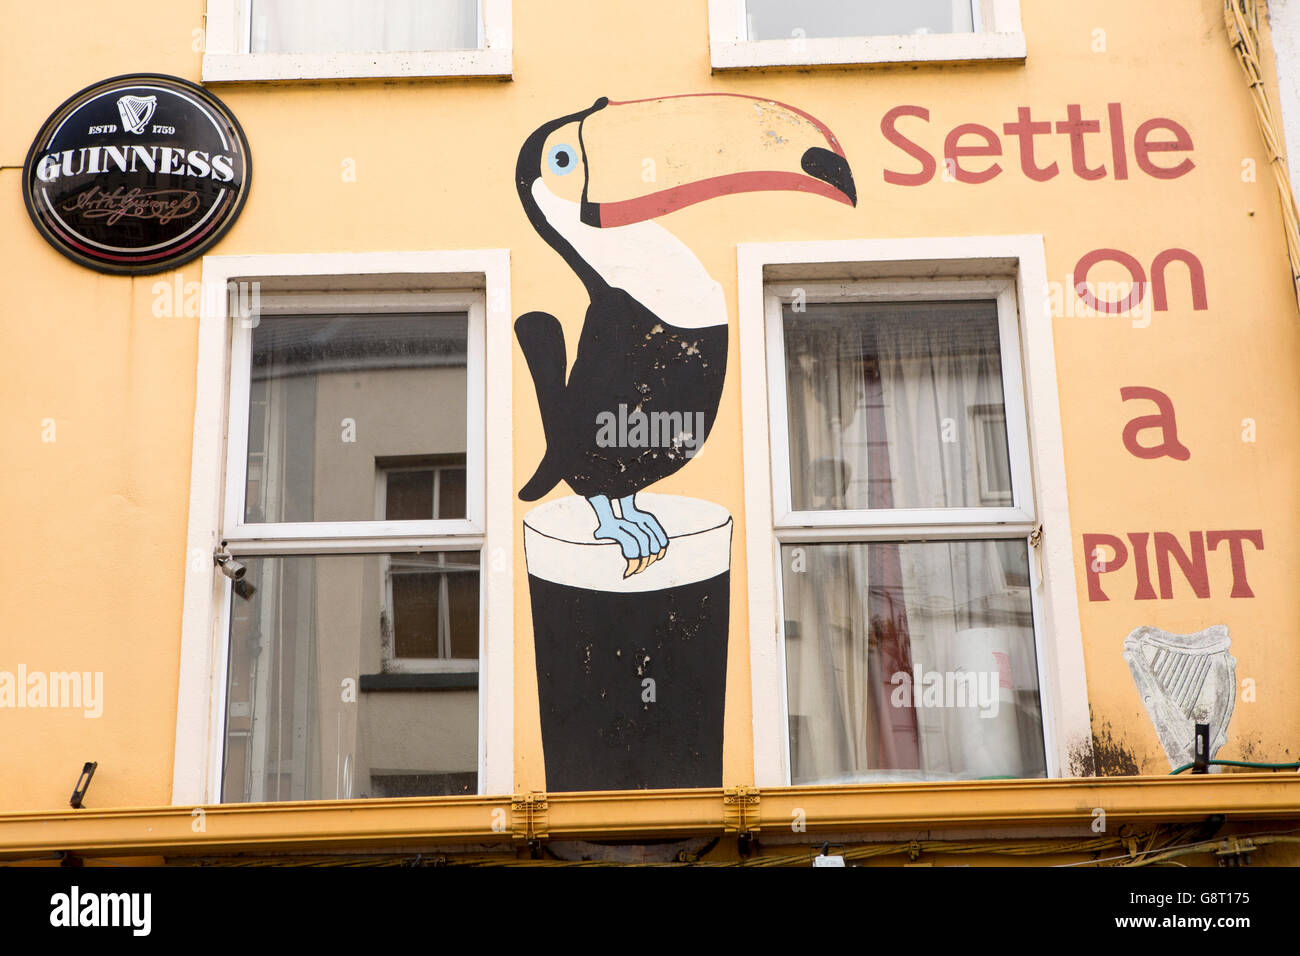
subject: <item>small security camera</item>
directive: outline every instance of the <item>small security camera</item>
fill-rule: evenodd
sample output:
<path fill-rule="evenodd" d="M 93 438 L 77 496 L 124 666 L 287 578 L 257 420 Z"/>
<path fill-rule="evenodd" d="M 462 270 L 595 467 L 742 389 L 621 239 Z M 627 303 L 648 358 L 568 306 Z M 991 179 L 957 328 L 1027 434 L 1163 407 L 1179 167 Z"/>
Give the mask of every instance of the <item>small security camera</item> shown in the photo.
<path fill-rule="evenodd" d="M 221 570 L 223 574 L 233 581 L 233 590 L 241 599 L 250 600 L 257 588 L 244 578 L 247 570 L 244 565 L 238 562 L 226 551 L 219 551 L 214 554 L 214 562 Z"/>
<path fill-rule="evenodd" d="M 228 552 L 217 552 L 214 556 L 214 561 L 226 576 L 232 580 L 238 582 L 242 580 L 246 573 L 246 567 L 235 561 Z"/>

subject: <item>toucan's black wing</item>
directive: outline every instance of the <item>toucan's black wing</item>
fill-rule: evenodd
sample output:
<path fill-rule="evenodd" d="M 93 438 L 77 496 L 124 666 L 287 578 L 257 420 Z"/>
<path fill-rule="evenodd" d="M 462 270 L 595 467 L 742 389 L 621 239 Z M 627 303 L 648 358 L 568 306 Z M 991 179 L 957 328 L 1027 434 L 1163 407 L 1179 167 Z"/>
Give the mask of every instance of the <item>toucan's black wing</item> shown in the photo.
<path fill-rule="evenodd" d="M 593 301 L 587 313 L 574 363 L 567 380 L 567 417 L 559 432 L 567 443 L 565 478 L 576 493 L 588 497 L 599 494 L 618 499 L 641 490 L 684 467 L 690 456 L 685 449 L 664 444 L 679 429 L 691 432 L 694 448 L 703 443 L 716 415 L 726 363 L 726 325 L 684 330 L 670 325 L 622 289 L 606 288 Z M 629 416 L 647 416 L 649 426 L 639 435 L 633 428 L 613 441 L 601 422 L 614 423 Z"/>
<path fill-rule="evenodd" d="M 533 476 L 519 493 L 520 500 L 531 501 L 540 499 L 565 477 L 564 461 L 569 447 L 562 436 L 568 416 L 565 378 L 567 362 L 563 330 L 559 322 L 553 315 L 542 312 L 530 312 L 520 317 L 515 324 L 516 335 L 533 379 L 546 442 L 546 451 Z"/>

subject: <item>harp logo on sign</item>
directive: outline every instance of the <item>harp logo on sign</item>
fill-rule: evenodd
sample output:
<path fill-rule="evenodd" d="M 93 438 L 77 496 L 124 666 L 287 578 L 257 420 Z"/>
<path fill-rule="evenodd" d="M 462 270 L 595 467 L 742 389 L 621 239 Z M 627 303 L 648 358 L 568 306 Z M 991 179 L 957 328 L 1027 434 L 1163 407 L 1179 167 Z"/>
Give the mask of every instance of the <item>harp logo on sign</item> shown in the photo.
<path fill-rule="evenodd" d="M 118 99 L 117 105 L 124 129 L 134 134 L 144 133 L 145 126 L 153 114 L 157 104 L 157 96 L 142 97 L 127 95 Z"/>
<path fill-rule="evenodd" d="M 251 177 L 248 143 L 238 123 L 224 104 L 203 88 L 180 78 L 150 74 L 134 74 L 110 79 L 86 88 L 67 100 L 46 120 L 30 148 L 24 166 L 23 189 L 27 212 L 40 233 L 57 251 L 77 263 L 104 273 L 147 274 L 169 270 L 202 255 L 223 236 L 243 210 Z"/>

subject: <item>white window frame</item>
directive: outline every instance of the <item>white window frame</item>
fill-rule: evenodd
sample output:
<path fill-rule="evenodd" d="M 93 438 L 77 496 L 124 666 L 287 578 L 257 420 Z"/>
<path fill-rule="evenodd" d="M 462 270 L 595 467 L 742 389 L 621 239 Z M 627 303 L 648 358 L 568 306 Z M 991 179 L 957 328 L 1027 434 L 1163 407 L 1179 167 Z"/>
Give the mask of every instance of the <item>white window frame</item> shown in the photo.
<path fill-rule="evenodd" d="M 471 550 L 480 553 L 480 616 L 478 780 L 480 793 L 513 793 L 513 582 L 511 389 L 487 384 L 511 382 L 509 258 L 508 250 L 461 251 L 210 256 L 203 259 L 196 402 L 172 801 L 175 806 L 222 802 L 222 789 L 231 581 L 214 566 L 212 556 L 223 540 L 243 554 L 382 553 L 386 551 Z M 243 523 L 242 504 L 246 458 L 248 400 L 249 364 L 253 321 L 229 316 L 228 284 L 240 281 L 332 290 L 333 308 L 381 310 L 395 305 L 469 312 L 466 519 L 402 522 Z M 274 302 L 268 308 L 300 312 L 301 304 Z M 355 289 L 373 287 L 380 291 L 355 294 Z"/>
<path fill-rule="evenodd" d="M 857 540 L 894 540 L 898 535 L 939 537 L 947 533 L 998 527 L 1026 535 L 1036 526 L 1029 462 L 1023 451 L 1029 446 L 1023 416 L 1008 415 L 1007 436 L 1015 501 L 1010 506 L 930 509 L 794 511 L 791 503 L 788 440 L 778 441 L 777 436 L 788 436 L 787 400 L 783 351 L 779 347 L 768 350 L 773 466 L 772 491 L 776 517 L 775 527 L 785 541 L 842 540 L 845 533 Z M 780 343 L 783 333 L 783 305 L 797 297 L 807 302 L 997 299 L 1005 403 L 1008 408 L 1023 407 L 1013 282 L 1008 279 L 968 280 L 927 279 L 923 283 L 896 279 L 885 280 L 769 282 L 765 288 L 766 333 L 769 342 Z"/>
<path fill-rule="evenodd" d="M 467 479 L 469 475 L 483 474 L 485 438 L 482 430 L 484 397 L 471 388 L 468 404 L 466 518 L 420 521 L 381 521 L 244 522 L 244 489 L 246 482 L 248 419 L 250 379 L 234 372 L 250 369 L 253 321 L 232 322 L 230 413 L 226 466 L 229 485 L 237 492 L 226 495 L 223 540 L 240 546 L 243 553 L 312 553 L 324 546 L 331 551 L 340 539 L 357 539 L 369 546 L 376 542 L 411 539 L 438 541 L 441 547 L 468 549 L 480 547 L 485 522 L 483 487 Z M 268 297 L 261 304 L 262 315 L 410 312 L 468 313 L 467 378 L 471 383 L 484 381 L 483 364 L 484 293 L 468 290 L 454 291 L 353 293 L 348 291 Z"/>
<path fill-rule="evenodd" d="M 512 77 L 512 0 L 480 0 L 479 49 L 471 50 L 332 53 L 250 53 L 250 0 L 207 0 L 205 50 L 202 65 L 202 78 L 205 83 L 279 80 L 419 77 Z"/>
<path fill-rule="evenodd" d="M 1045 257 L 1041 236 L 988 237 L 739 244 L 738 249 L 739 345 L 742 411 L 746 423 L 744 457 L 755 783 L 759 788 L 791 785 L 780 548 L 783 543 L 846 540 L 949 540 L 966 537 L 1025 537 L 1041 526 L 1038 548 L 1030 548 L 1037 664 L 1048 777 L 1059 777 L 1070 764 L 1070 753 L 1090 744 L 1091 732 L 1071 540 Z M 1007 414 L 1015 502 L 1006 508 L 800 513 L 789 509 L 789 472 L 783 352 L 780 346 L 780 295 L 799 287 L 810 302 L 863 294 L 885 299 L 951 297 L 998 298 L 1007 407 L 1023 407 L 1025 415 Z"/>
<path fill-rule="evenodd" d="M 971 410 L 970 432 L 974 443 L 979 492 L 981 500 L 1006 498 L 1014 495 L 1015 475 L 1009 472 L 1013 487 L 1008 491 L 992 488 L 990 484 L 989 465 L 985 458 L 984 449 L 988 446 L 985 440 L 991 422 L 998 421 L 994 426 L 995 433 L 1006 433 L 1005 406 L 977 406 Z"/>
<path fill-rule="evenodd" d="M 831 38 L 796 38 L 749 41 L 745 20 L 746 0 L 709 0 L 710 57 L 713 71 L 781 67 L 836 66 L 926 62 L 1025 61 L 1027 53 L 1020 13 L 1020 0 L 972 0 L 976 31 L 971 33 Z"/>

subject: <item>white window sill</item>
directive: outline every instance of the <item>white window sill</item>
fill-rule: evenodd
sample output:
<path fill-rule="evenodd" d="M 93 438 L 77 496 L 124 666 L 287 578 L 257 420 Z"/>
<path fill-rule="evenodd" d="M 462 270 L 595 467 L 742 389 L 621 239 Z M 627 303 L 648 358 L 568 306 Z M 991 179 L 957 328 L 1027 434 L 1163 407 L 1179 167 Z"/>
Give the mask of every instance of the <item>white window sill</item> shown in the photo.
<path fill-rule="evenodd" d="M 382 663 L 382 673 L 387 674 L 478 674 L 480 670 L 478 659 L 387 658 Z"/>
<path fill-rule="evenodd" d="M 202 78 L 204 82 L 222 82 L 372 78 L 415 78 L 419 77 L 512 78 L 512 50 L 508 48 L 425 52 L 388 52 L 321 54 L 269 53 L 208 53 L 203 57 Z"/>
<path fill-rule="evenodd" d="M 772 67 L 862 66 L 875 64 L 950 63 L 1003 61 L 1022 62 L 1028 57 L 1024 32 L 941 34 L 840 38 L 784 39 L 757 41 L 717 41 L 710 43 L 712 70 L 739 70 Z"/>

